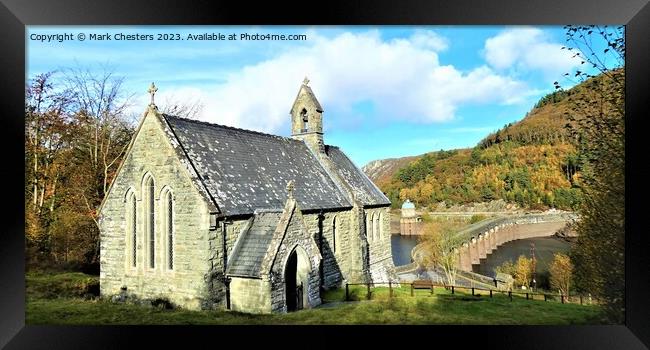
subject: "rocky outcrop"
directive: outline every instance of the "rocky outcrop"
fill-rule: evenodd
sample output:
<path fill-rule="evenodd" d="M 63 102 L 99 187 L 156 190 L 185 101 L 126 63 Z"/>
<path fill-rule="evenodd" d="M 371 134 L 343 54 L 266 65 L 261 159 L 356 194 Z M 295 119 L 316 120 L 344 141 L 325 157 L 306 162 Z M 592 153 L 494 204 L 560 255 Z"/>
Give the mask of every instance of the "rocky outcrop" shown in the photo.
<path fill-rule="evenodd" d="M 378 183 L 391 178 L 395 172 L 409 163 L 414 160 L 420 156 L 408 156 L 410 157 L 395 158 L 375 160 L 368 163 L 362 167 L 362 170 L 373 182 Z"/>

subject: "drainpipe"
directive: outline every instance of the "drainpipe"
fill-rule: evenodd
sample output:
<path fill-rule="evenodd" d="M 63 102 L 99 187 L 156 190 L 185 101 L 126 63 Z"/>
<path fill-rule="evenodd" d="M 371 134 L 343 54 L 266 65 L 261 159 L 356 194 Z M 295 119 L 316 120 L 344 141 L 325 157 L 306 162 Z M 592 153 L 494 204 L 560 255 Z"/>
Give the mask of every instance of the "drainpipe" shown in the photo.
<path fill-rule="evenodd" d="M 230 285 L 231 279 L 226 276 L 227 265 L 228 261 L 227 255 L 227 244 L 226 229 L 227 217 L 224 216 L 222 223 L 222 237 L 223 259 L 222 267 L 223 281 L 225 286 L 226 296 L 226 309 L 230 311 Z"/>

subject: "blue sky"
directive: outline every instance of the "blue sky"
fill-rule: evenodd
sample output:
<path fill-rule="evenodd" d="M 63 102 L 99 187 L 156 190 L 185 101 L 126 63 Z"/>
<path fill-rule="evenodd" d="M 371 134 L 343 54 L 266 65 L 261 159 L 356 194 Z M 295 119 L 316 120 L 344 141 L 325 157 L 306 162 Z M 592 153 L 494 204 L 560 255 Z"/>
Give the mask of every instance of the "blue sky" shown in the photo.
<path fill-rule="evenodd" d="M 324 109 L 325 142 L 342 148 L 359 167 L 374 159 L 415 155 L 434 150 L 472 147 L 486 135 L 508 123 L 522 119 L 538 99 L 554 90 L 553 82 L 558 81 L 567 87 L 571 85 L 562 75 L 580 67 L 580 61 L 561 48 L 566 44 L 563 27 L 443 26 L 389 26 L 379 27 L 357 26 L 281 26 L 259 27 L 225 26 L 73 26 L 28 26 L 27 31 L 27 79 L 44 72 L 75 67 L 99 71 L 108 67 L 117 76 L 124 77 L 124 90 L 134 95 L 130 112 L 135 118 L 145 110 L 149 97 L 146 91 L 152 80 L 159 87 L 156 101 L 159 106 L 175 102 L 198 102 L 203 106 L 199 118 L 206 121 L 286 136 L 290 134 L 288 112 L 304 77 L 309 77 L 311 86 Z M 308 39 L 300 41 L 237 40 L 195 41 L 186 39 L 188 35 L 202 33 L 243 34 L 305 34 Z M 183 40 L 116 40 L 117 33 L 130 34 L 178 34 Z M 35 41 L 36 35 L 58 34 L 71 33 L 75 40 Z M 112 40 L 90 40 L 90 33 L 109 33 Z M 86 34 L 86 41 L 77 40 L 79 33 Z M 606 44 L 596 41 L 595 47 L 601 49 Z"/>

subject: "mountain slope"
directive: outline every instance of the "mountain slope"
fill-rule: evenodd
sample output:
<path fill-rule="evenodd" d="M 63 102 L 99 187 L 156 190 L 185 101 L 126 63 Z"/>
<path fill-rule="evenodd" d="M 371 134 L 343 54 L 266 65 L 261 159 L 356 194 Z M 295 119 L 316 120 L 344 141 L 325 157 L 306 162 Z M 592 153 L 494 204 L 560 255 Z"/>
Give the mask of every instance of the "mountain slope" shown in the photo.
<path fill-rule="evenodd" d="M 362 167 L 363 172 L 376 184 L 381 187 L 380 184 L 389 182 L 393 175 L 395 173 L 401 168 L 407 165 L 411 162 L 419 158 L 421 156 L 407 156 L 409 157 L 394 158 L 375 160 L 370 162 Z"/>
<path fill-rule="evenodd" d="M 581 157 L 577 149 L 578 139 L 567 126 L 576 126 L 569 116 L 574 102 L 587 94 L 597 92 L 585 82 L 565 91 L 560 90 L 543 97 L 521 121 L 508 124 L 499 130 L 488 135 L 474 148 L 431 152 L 422 155 L 372 161 L 363 167 L 364 172 L 381 188 L 396 207 L 408 198 L 420 206 L 432 206 L 442 202 L 449 204 L 462 204 L 502 199 L 508 202 L 515 202 L 523 207 L 534 208 L 556 207 L 562 209 L 575 209 L 580 202 L 582 194 L 580 187 Z"/>

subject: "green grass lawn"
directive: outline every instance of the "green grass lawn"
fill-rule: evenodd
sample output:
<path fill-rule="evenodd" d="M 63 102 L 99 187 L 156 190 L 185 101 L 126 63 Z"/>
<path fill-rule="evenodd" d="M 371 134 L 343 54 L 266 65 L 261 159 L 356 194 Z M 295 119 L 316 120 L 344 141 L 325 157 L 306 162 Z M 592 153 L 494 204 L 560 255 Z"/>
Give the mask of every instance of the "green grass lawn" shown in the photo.
<path fill-rule="evenodd" d="M 92 289 L 97 278 L 77 273 L 51 274 L 27 274 L 27 291 L 26 324 L 59 324 L 92 325 L 115 324 L 119 325 L 142 324 L 436 324 L 595 324 L 600 322 L 600 308 L 595 305 L 563 304 L 551 301 L 547 302 L 516 297 L 512 301 L 506 296 L 495 294 L 492 299 L 488 295 L 476 296 L 458 291 L 453 295 L 447 290 L 438 287 L 432 296 L 428 290 L 416 290 L 415 297 L 410 297 L 410 287 L 394 289 L 394 297 L 390 299 L 388 288 L 373 289 L 372 300 L 366 300 L 366 288 L 354 286 L 350 288 L 351 299 L 356 301 L 343 303 L 345 289 L 327 291 L 323 297 L 324 305 L 320 307 L 286 314 L 252 315 L 226 311 L 210 311 L 166 310 L 160 308 L 118 303 L 88 297 L 88 289 Z M 63 296 L 59 297 L 47 289 L 53 286 Z"/>

